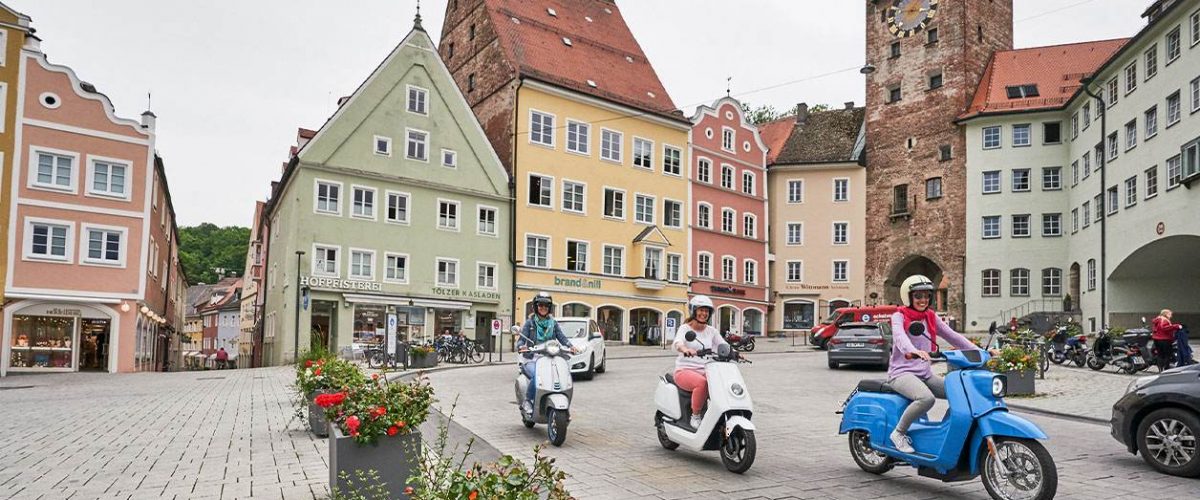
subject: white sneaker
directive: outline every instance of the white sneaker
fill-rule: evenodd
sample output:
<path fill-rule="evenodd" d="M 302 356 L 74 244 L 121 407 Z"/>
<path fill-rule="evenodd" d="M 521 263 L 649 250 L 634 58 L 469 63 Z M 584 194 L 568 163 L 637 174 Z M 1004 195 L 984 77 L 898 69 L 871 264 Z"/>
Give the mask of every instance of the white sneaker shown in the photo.
<path fill-rule="evenodd" d="M 891 442 L 897 450 L 904 453 L 911 454 L 915 452 L 914 448 L 912 447 L 910 438 L 905 434 L 894 431 L 890 436 Z"/>
<path fill-rule="evenodd" d="M 702 415 L 692 415 L 689 421 L 691 428 L 698 430 L 701 424 L 703 417 Z"/>

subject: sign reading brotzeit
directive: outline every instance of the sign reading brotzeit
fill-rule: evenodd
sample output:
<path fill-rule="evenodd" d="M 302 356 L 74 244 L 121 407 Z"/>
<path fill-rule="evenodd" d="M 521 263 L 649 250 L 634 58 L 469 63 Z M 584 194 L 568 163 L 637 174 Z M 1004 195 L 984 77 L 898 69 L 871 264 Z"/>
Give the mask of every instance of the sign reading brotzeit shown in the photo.
<path fill-rule="evenodd" d="M 315 288 L 346 290 L 382 291 L 382 284 L 375 282 L 348 280 L 343 279 L 301 276 L 300 281 L 300 285 Z"/>

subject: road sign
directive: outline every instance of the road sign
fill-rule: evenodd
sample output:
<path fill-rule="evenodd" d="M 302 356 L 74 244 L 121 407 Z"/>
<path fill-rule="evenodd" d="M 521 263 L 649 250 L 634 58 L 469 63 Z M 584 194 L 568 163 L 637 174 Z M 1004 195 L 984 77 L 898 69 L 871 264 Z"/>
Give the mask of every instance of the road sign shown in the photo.
<path fill-rule="evenodd" d="M 398 321 L 396 313 L 387 314 L 387 327 L 386 331 L 387 347 L 388 352 L 392 353 L 396 353 L 397 334 L 396 336 Z"/>
<path fill-rule="evenodd" d="M 676 319 L 671 317 L 667 317 L 669 318 L 666 318 L 666 328 L 668 329 L 672 329 L 676 328 Z"/>
<path fill-rule="evenodd" d="M 491 336 L 499 336 L 503 328 L 503 322 L 499 319 L 493 319 L 491 322 Z"/>

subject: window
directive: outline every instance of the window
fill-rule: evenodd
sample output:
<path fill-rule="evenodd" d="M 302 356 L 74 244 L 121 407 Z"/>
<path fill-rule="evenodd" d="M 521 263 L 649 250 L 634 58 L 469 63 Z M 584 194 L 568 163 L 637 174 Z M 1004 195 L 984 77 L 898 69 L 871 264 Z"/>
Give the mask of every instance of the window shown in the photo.
<path fill-rule="evenodd" d="M 1182 146 L 1182 152 L 1183 161 L 1181 179 L 1192 179 L 1200 174 L 1200 138 Z"/>
<path fill-rule="evenodd" d="M 787 185 L 788 187 L 788 203 L 802 203 L 803 199 L 804 187 L 803 180 L 790 180 Z"/>
<path fill-rule="evenodd" d="M 671 146 L 664 146 L 663 155 L 663 172 L 667 174 L 676 175 L 681 175 L 681 149 Z"/>
<path fill-rule="evenodd" d="M 1017 268 L 1010 271 L 1010 295 L 1015 296 L 1029 296 L 1029 281 L 1030 277 L 1028 269 Z"/>
<path fill-rule="evenodd" d="M 482 289 L 491 290 L 496 289 L 496 266 L 492 264 L 478 263 L 477 266 L 477 288 Z"/>
<path fill-rule="evenodd" d="M 1200 78 L 1190 81 L 1191 101 L 1191 109 L 1193 113 L 1199 111 L 1200 111 Z"/>
<path fill-rule="evenodd" d="M 994 239 L 1000 237 L 1000 216 L 983 216 L 982 221 L 982 239 Z"/>
<path fill-rule="evenodd" d="M 1191 45 L 1194 46 L 1200 43 L 1200 11 L 1196 11 L 1190 15 L 1189 20 Z"/>
<path fill-rule="evenodd" d="M 90 180 L 88 193 L 97 195 L 126 198 L 130 195 L 127 186 L 127 179 L 128 165 L 102 160 L 93 159 L 91 163 Z"/>
<path fill-rule="evenodd" d="M 1126 142 L 1125 147 L 1126 151 L 1134 148 L 1137 144 L 1137 127 L 1136 120 L 1132 120 L 1125 125 Z"/>
<path fill-rule="evenodd" d="M 984 149 L 995 149 L 1001 147 L 1001 127 L 997 126 L 987 127 L 983 128 L 983 145 Z"/>
<path fill-rule="evenodd" d="M 711 183 L 711 161 L 706 159 L 701 159 L 698 161 L 697 172 L 697 176 L 696 178 L 698 182 Z"/>
<path fill-rule="evenodd" d="M 468 81 L 467 79 L 468 87 L 468 92 L 471 92 L 475 90 L 475 74 L 471 72 L 468 76 Z"/>
<path fill-rule="evenodd" d="M 733 167 L 726 165 L 722 165 L 721 174 L 721 187 L 727 189 L 734 189 L 734 171 Z"/>
<path fill-rule="evenodd" d="M 607 275 L 616 276 L 620 276 L 624 275 L 623 258 L 623 254 L 624 248 L 606 245 L 603 249 L 603 273 Z"/>
<path fill-rule="evenodd" d="M 428 91 L 418 87 L 408 86 L 408 90 L 407 111 L 424 115 L 428 114 L 427 105 L 427 97 Z"/>
<path fill-rule="evenodd" d="M 787 261 L 786 276 L 786 281 L 792 283 L 798 283 L 803 281 L 803 261 Z"/>
<path fill-rule="evenodd" d="M 1096 263 L 1095 259 L 1089 259 L 1087 262 L 1087 274 L 1086 278 L 1087 282 L 1087 291 L 1094 291 L 1096 287 Z"/>
<path fill-rule="evenodd" d="M 589 147 L 590 143 L 590 126 L 584 123 L 567 120 L 567 150 L 571 152 L 587 155 L 590 151 Z"/>
<path fill-rule="evenodd" d="M 584 184 L 576 182 L 564 180 L 562 183 L 562 210 L 569 212 L 580 213 L 585 213 L 585 192 L 586 188 Z"/>
<path fill-rule="evenodd" d="M 895 84 L 887 88 L 888 94 L 887 99 L 887 103 L 892 103 L 899 102 L 902 98 L 902 89 L 900 84 Z"/>
<path fill-rule="evenodd" d="M 1145 80 L 1149 80 L 1156 76 L 1158 68 L 1157 61 L 1157 45 L 1155 44 L 1145 51 L 1144 55 L 1145 73 Z"/>
<path fill-rule="evenodd" d="M 313 269 L 312 274 L 322 276 L 336 277 L 339 273 L 338 256 L 339 248 L 335 247 L 315 245 L 314 250 Z"/>
<path fill-rule="evenodd" d="M 1081 215 L 1082 227 L 1085 228 L 1089 227 L 1091 223 L 1091 209 L 1090 211 L 1091 202 L 1087 201 L 1082 204 L 1081 211 Z"/>
<path fill-rule="evenodd" d="M 796 246 L 803 245 L 803 223 L 787 223 L 786 228 L 786 237 L 787 245 Z"/>
<path fill-rule="evenodd" d="M 639 194 L 635 196 L 635 221 L 640 223 L 653 224 L 655 220 L 654 209 L 654 197 Z"/>
<path fill-rule="evenodd" d="M 625 192 L 609 188 L 605 188 L 604 193 L 604 216 L 624 220 L 624 202 Z"/>
<path fill-rule="evenodd" d="M 1012 143 L 1014 147 L 1020 147 L 1029 146 L 1031 143 L 1031 126 L 1028 124 L 1020 124 L 1018 125 L 1014 125 L 1012 131 L 1013 134 Z"/>
<path fill-rule="evenodd" d="M 927 44 L 934 44 L 939 41 L 938 30 L 937 28 L 931 28 L 927 30 Z"/>
<path fill-rule="evenodd" d="M 531 111 L 531 118 L 530 141 L 533 143 L 553 147 L 554 145 L 554 116 L 549 114 L 536 111 Z"/>
<path fill-rule="evenodd" d="M 653 169 L 653 142 L 648 140 L 635 137 L 633 141 L 633 162 L 634 166 L 640 167 L 648 169 Z"/>
<path fill-rule="evenodd" d="M 391 138 L 380 136 L 374 136 L 374 153 L 383 156 L 391 156 L 392 142 Z"/>
<path fill-rule="evenodd" d="M 1079 229 L 1079 209 L 1075 208 L 1077 209 L 1072 209 L 1072 234 L 1076 233 Z"/>
<path fill-rule="evenodd" d="M 400 254 L 392 254 L 388 253 L 385 258 L 386 262 L 385 281 L 403 283 L 407 282 L 407 262 L 408 256 Z"/>
<path fill-rule="evenodd" d="M 722 280 L 727 281 L 735 281 L 735 259 L 731 257 L 722 257 Z"/>
<path fill-rule="evenodd" d="M 890 58 L 897 58 L 901 56 L 901 45 L 899 41 L 893 41 L 890 47 Z"/>
<path fill-rule="evenodd" d="M 439 200 L 439 206 L 438 229 L 459 231 L 459 219 L 458 215 L 459 211 L 460 203 L 455 201 L 447 201 Z"/>
<path fill-rule="evenodd" d="M 1107 213 L 1110 215 L 1115 214 L 1119 208 L 1119 195 L 1117 186 L 1112 186 L 1106 190 L 1107 198 Z"/>
<path fill-rule="evenodd" d="M 1000 296 L 1000 270 L 996 269 L 987 269 L 982 271 L 982 297 L 996 297 Z"/>
<path fill-rule="evenodd" d="M 530 267 L 545 268 L 549 268 L 549 257 L 548 253 L 549 245 L 549 238 L 540 236 L 526 236 L 525 264 Z"/>
<path fill-rule="evenodd" d="M 530 175 L 529 178 L 528 204 L 536 206 L 547 207 L 552 207 L 552 200 L 553 178 L 537 175 Z"/>
<path fill-rule="evenodd" d="M 983 194 L 1000 193 L 1000 171 L 988 171 L 983 173 Z"/>
<path fill-rule="evenodd" d="M 953 155 L 953 150 L 951 145 L 939 145 L 939 161 L 948 161 L 952 159 Z"/>
<path fill-rule="evenodd" d="M 1085 152 L 1082 158 L 1082 166 L 1083 178 L 1086 179 L 1090 176 L 1091 168 L 1091 157 L 1090 152 Z"/>
<path fill-rule="evenodd" d="M 1061 143 L 1061 122 L 1048 122 L 1043 124 L 1043 144 L 1057 144 Z"/>
<path fill-rule="evenodd" d="M 722 231 L 727 233 L 734 234 L 735 232 L 734 228 L 735 210 L 726 208 L 722 210 Z"/>
<path fill-rule="evenodd" d="M 902 184 L 893 187 L 893 205 L 892 214 L 895 215 L 909 214 L 907 188 L 907 184 Z"/>
<path fill-rule="evenodd" d="M 1145 139 L 1149 140 L 1157 134 L 1157 105 L 1144 112 L 1144 117 Z"/>
<path fill-rule="evenodd" d="M 669 200 L 664 200 L 664 216 L 663 223 L 665 227 L 678 228 L 682 227 L 682 203 L 677 201 Z"/>
<path fill-rule="evenodd" d="M 723 127 L 722 132 L 722 148 L 727 151 L 731 152 L 735 152 L 735 131 L 732 129 L 727 127 Z"/>
<path fill-rule="evenodd" d="M 1042 271 L 1042 296 L 1056 297 L 1061 295 L 1062 270 L 1058 268 L 1047 268 Z"/>
<path fill-rule="evenodd" d="M 943 79 L 943 75 L 941 71 L 928 75 L 928 89 L 933 90 L 942 87 L 944 82 Z"/>
<path fill-rule="evenodd" d="M 703 253 L 699 253 L 697 256 L 697 268 L 698 276 L 704 278 L 712 278 L 712 258 L 711 254 Z"/>
<path fill-rule="evenodd" d="M 848 269 L 849 261 L 843 260 L 835 260 L 833 263 L 833 271 L 832 282 L 848 282 Z"/>
<path fill-rule="evenodd" d="M 424 161 L 428 161 L 428 133 L 414 130 L 408 130 L 407 135 L 407 145 L 406 152 L 409 159 Z"/>
<path fill-rule="evenodd" d="M 36 174 L 32 176 L 34 186 L 58 190 L 75 192 L 75 181 L 74 164 L 76 157 L 72 155 L 51 153 L 38 150 L 35 154 L 36 162 L 34 166 Z"/>
<path fill-rule="evenodd" d="M 1088 102 L 1083 105 L 1082 111 L 1083 127 L 1084 131 L 1089 127 L 1092 121 L 1091 114 L 1091 102 Z"/>
<path fill-rule="evenodd" d="M 1054 237 L 1061 236 L 1062 232 L 1061 221 L 1061 213 L 1055 213 L 1051 214 L 1043 214 L 1043 218 L 1042 237 Z"/>
<path fill-rule="evenodd" d="M 1108 136 L 1107 143 L 1107 159 L 1106 164 L 1113 161 L 1117 158 L 1119 149 L 1119 143 L 1118 132 L 1113 132 Z M 1098 170 L 1102 165 L 1097 165 Z"/>
<path fill-rule="evenodd" d="M 838 179 L 834 179 L 833 192 L 834 193 L 833 200 L 835 202 L 845 202 L 849 200 L 849 179 L 840 178 Z"/>
<path fill-rule="evenodd" d="M 1146 200 L 1156 196 L 1158 192 L 1158 181 L 1157 166 L 1153 166 L 1145 171 L 1146 191 Z"/>
<path fill-rule="evenodd" d="M 1168 191 L 1180 185 L 1182 178 L 1182 157 L 1180 154 L 1166 160 L 1166 171 L 1168 179 L 1167 188 Z"/>
<path fill-rule="evenodd" d="M 442 166 L 450 168 L 457 168 L 457 155 L 456 151 L 446 149 L 442 149 Z"/>
<path fill-rule="evenodd" d="M 1181 51 L 1181 34 L 1180 27 L 1177 26 L 1169 32 L 1166 37 L 1166 53 L 1167 65 L 1169 65 L 1179 58 Z"/>
<path fill-rule="evenodd" d="M 437 276 L 436 281 L 438 286 L 446 287 L 457 288 L 459 283 L 458 278 L 458 266 L 459 262 L 457 259 L 437 258 Z"/>
<path fill-rule="evenodd" d="M 1040 95 L 1036 84 L 1024 84 L 1022 85 L 1014 85 L 1006 87 L 1006 94 L 1009 99 L 1019 99 L 1037 97 Z"/>
<path fill-rule="evenodd" d="M 755 173 L 748 171 L 743 171 L 742 188 L 743 193 L 752 196 L 756 193 Z"/>
<path fill-rule="evenodd" d="M 1108 99 L 1107 103 L 1107 107 L 1111 109 L 1119 101 L 1119 77 L 1115 76 L 1108 82 L 1108 91 L 1107 95 Z"/>
<path fill-rule="evenodd" d="M 1030 191 L 1030 169 L 1014 169 L 1012 176 L 1012 190 L 1016 192 Z"/>
<path fill-rule="evenodd" d="M 644 249 L 644 277 L 650 279 L 662 279 L 661 270 L 663 251 L 659 248 L 648 247 Z"/>
<path fill-rule="evenodd" d="M 1125 69 L 1125 94 L 1128 95 L 1137 89 L 1137 63 L 1136 61 L 1129 64 Z"/>
<path fill-rule="evenodd" d="M 926 199 L 929 200 L 943 197 L 942 178 L 938 177 L 928 179 L 925 181 Z"/>
<path fill-rule="evenodd" d="M 743 262 L 744 272 L 744 282 L 748 284 L 757 284 L 757 262 L 752 260 L 746 260 Z"/>
<path fill-rule="evenodd" d="M 1012 237 L 1031 237 L 1030 218 L 1030 214 L 1019 214 L 1017 215 L 1012 215 Z"/>
<path fill-rule="evenodd" d="M 711 229 L 711 206 L 702 203 L 697 206 L 697 225 L 702 228 Z"/>
<path fill-rule="evenodd" d="M 605 129 L 601 129 L 601 159 L 607 160 L 620 163 L 622 160 L 622 152 L 623 134 L 616 131 Z"/>
<path fill-rule="evenodd" d="M 1071 139 L 1074 140 L 1078 138 L 1079 132 L 1079 116 L 1077 112 L 1072 115 L 1071 122 Z"/>
<path fill-rule="evenodd" d="M 1093 199 L 1093 204 L 1095 208 L 1094 216 L 1094 220 L 1098 223 L 1103 217 L 1104 211 L 1104 201 L 1102 195 L 1096 195 Z"/>
<path fill-rule="evenodd" d="M 90 228 L 84 225 L 87 238 L 87 254 L 83 261 L 90 263 L 114 265 L 124 265 L 124 255 L 122 242 L 126 230 L 99 228 Z M 37 234 L 35 225 L 35 239 Z M 35 248 L 37 244 L 35 240 Z"/>
<path fill-rule="evenodd" d="M 1071 166 L 1072 174 L 1072 186 L 1076 186 L 1079 182 L 1080 178 L 1079 160 L 1073 161 Z"/>
<path fill-rule="evenodd" d="M 359 218 L 375 219 L 375 199 L 376 189 L 354 186 L 352 188 L 352 216 Z"/>
<path fill-rule="evenodd" d="M 373 279 L 373 266 L 375 253 L 372 251 L 351 249 L 351 259 L 349 277 L 368 280 Z"/>
<path fill-rule="evenodd" d="M 743 215 L 743 236 L 749 238 L 756 238 L 756 219 L 754 215 L 748 213 Z"/>
<path fill-rule="evenodd" d="M 669 254 L 667 257 L 667 280 L 673 282 L 682 282 L 681 266 L 682 256 L 678 254 Z"/>
<path fill-rule="evenodd" d="M 1125 180 L 1125 204 L 1126 208 L 1136 205 L 1137 201 L 1137 177 L 1133 176 Z"/>
<path fill-rule="evenodd" d="M 489 207 L 484 207 L 480 206 L 477 212 L 477 233 L 481 235 L 498 236 L 497 227 L 497 209 Z"/>
<path fill-rule="evenodd" d="M 1058 190 L 1062 188 L 1061 177 L 1061 167 L 1044 167 L 1042 170 L 1042 190 Z"/>
<path fill-rule="evenodd" d="M 1167 126 L 1170 127 L 1179 122 L 1181 118 L 1180 99 L 1180 92 L 1177 91 L 1168 96 L 1166 103 L 1166 110 Z"/>
<path fill-rule="evenodd" d="M 336 215 L 340 214 L 340 183 L 316 181 L 316 200 L 315 211 L 319 213 L 331 214 Z"/>
<path fill-rule="evenodd" d="M 567 262 L 566 267 L 568 271 L 584 272 L 588 272 L 588 263 L 589 243 L 578 241 L 567 241 Z"/>
<path fill-rule="evenodd" d="M 387 213 L 386 218 L 387 222 L 408 224 L 409 220 L 408 212 L 409 200 L 409 195 L 402 193 L 388 193 L 387 204 Z"/>

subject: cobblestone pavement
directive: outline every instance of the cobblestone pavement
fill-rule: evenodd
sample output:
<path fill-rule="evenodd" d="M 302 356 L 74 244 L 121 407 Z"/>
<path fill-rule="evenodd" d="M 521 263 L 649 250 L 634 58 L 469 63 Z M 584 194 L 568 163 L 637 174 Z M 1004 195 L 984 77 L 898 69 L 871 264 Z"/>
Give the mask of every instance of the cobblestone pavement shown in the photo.
<path fill-rule="evenodd" d="M 657 357 L 616 360 L 610 363 L 609 372 L 576 384 L 569 435 L 564 446 L 547 450 L 571 476 L 569 487 L 581 499 L 634 498 L 661 499 L 688 498 L 844 498 L 988 498 L 980 481 L 948 484 L 917 476 L 911 469 L 901 468 L 881 477 L 861 472 L 849 456 L 845 436 L 838 436 L 836 409 L 859 379 L 882 377 L 882 372 L 826 369 L 824 355 L 766 354 L 753 357 L 755 364 L 742 367 L 755 403 L 759 455 L 752 469 L 742 476 L 726 472 L 715 452 L 666 451 L 659 446 L 652 425 L 654 388 L 657 375 L 672 368 L 670 359 Z M 1047 444 L 1059 468 L 1059 498 L 1097 499 L 1144 494 L 1146 486 L 1153 483 L 1156 497 L 1193 499 L 1200 495 L 1200 481 L 1159 475 L 1111 438 L 1107 426 L 1031 415 L 1052 438 Z M 513 365 L 440 372 L 430 375 L 441 401 L 459 397 L 456 421 L 505 453 L 528 459 L 534 446 L 545 442 L 544 426 L 528 430 L 520 424 L 512 398 Z M 1095 401 L 1098 408 L 1108 408 L 1113 401 Z M 939 416 L 946 410 L 943 402 L 932 413 Z"/>

